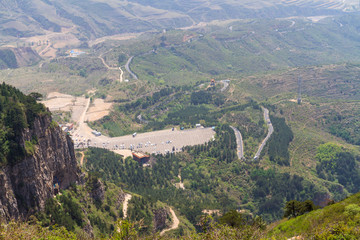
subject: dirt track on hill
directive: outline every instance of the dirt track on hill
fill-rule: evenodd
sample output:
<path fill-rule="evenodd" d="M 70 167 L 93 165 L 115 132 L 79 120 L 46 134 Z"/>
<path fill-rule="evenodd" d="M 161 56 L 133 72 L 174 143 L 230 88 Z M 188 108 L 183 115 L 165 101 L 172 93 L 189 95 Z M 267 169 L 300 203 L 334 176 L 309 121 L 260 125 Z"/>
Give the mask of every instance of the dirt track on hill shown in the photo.
<path fill-rule="evenodd" d="M 171 212 L 173 222 L 170 228 L 164 229 L 162 232 L 161 230 L 160 236 L 164 235 L 167 232 L 178 228 L 180 222 L 172 208 L 170 208 L 170 214 Z"/>

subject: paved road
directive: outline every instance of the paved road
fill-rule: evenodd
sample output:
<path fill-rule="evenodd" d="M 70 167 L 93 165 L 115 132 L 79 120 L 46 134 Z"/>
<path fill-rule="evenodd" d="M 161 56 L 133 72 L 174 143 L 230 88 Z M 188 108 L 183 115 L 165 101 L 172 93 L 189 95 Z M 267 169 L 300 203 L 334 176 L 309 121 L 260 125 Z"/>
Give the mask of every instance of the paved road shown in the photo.
<path fill-rule="evenodd" d="M 232 126 L 230 126 L 233 130 L 235 134 L 236 138 L 237 146 L 237 151 L 238 157 L 240 160 L 243 159 L 244 155 L 244 149 L 242 136 L 240 131 L 236 128 Z"/>
<path fill-rule="evenodd" d="M 138 80 L 138 78 L 135 73 L 132 72 L 129 66 L 129 65 L 134 57 L 135 56 L 131 56 L 128 60 L 125 66 L 125 67 L 128 72 L 134 79 Z"/>
<path fill-rule="evenodd" d="M 254 159 L 258 159 L 261 153 L 261 152 L 266 144 L 266 143 L 270 137 L 274 130 L 271 122 L 269 116 L 269 110 L 265 108 L 262 107 L 264 112 L 264 119 L 265 121 L 268 126 L 268 131 L 267 135 L 263 141 L 262 142 L 258 149 L 257 153 L 255 154 Z"/>

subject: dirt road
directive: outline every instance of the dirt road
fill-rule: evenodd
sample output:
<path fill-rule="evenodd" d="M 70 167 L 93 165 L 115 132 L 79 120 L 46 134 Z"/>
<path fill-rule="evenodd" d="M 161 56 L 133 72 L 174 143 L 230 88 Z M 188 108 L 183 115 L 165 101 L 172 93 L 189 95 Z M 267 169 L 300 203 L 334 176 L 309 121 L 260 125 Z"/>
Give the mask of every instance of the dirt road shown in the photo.
<path fill-rule="evenodd" d="M 42 55 L 47 52 L 47 51 L 51 45 L 50 43 L 48 44 L 47 45 L 42 51 L 38 53 L 40 56 L 44 56 Z"/>
<path fill-rule="evenodd" d="M 180 180 L 180 182 L 176 184 L 176 187 L 181 189 L 185 190 L 184 183 L 182 182 L 181 173 L 181 168 L 180 171 L 178 175 L 178 177 Z"/>
<path fill-rule="evenodd" d="M 80 129 L 83 124 L 84 126 L 85 117 L 87 112 L 90 105 L 90 98 L 88 98 L 86 104 L 85 108 L 79 120 L 78 125 L 79 123 L 79 127 Z"/>
<path fill-rule="evenodd" d="M 170 214 L 171 212 L 173 222 L 171 227 L 167 229 L 164 229 L 162 232 L 161 230 L 160 236 L 164 235 L 167 232 L 178 228 L 180 222 L 172 208 L 170 208 Z"/>
<path fill-rule="evenodd" d="M 105 67 L 109 69 L 110 70 L 118 70 L 120 71 L 119 80 L 121 82 L 123 82 L 123 69 L 122 71 L 121 67 L 110 67 L 100 55 L 98 58 L 101 59 L 101 60 Z"/>
<path fill-rule="evenodd" d="M 119 66 L 120 74 L 119 78 L 120 82 L 123 82 L 123 73 L 124 73 L 122 69 L 121 70 L 121 66 L 120 68 Z"/>
<path fill-rule="evenodd" d="M 221 88 L 220 92 L 224 92 L 228 87 L 229 85 L 229 81 L 231 80 L 220 80 L 222 81 L 218 81 L 220 82 L 224 84 L 225 85 Z"/>
<path fill-rule="evenodd" d="M 83 166 L 83 162 L 84 158 L 85 157 L 84 152 L 80 152 L 80 153 L 82 156 L 80 160 L 80 165 Z"/>
<path fill-rule="evenodd" d="M 133 195 L 127 194 L 126 193 L 125 198 L 123 205 L 123 219 L 126 219 L 127 217 L 128 206 L 128 202 L 131 200 L 132 196 Z"/>

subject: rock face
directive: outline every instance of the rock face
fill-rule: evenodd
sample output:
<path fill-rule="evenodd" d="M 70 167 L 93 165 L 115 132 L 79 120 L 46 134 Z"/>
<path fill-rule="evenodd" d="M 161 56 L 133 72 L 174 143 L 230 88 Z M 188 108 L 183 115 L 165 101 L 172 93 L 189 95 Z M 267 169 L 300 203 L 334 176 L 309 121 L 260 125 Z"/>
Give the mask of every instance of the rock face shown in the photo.
<path fill-rule="evenodd" d="M 92 195 L 92 197 L 95 201 L 100 202 L 102 203 L 105 197 L 105 189 L 104 184 L 100 181 L 102 180 L 97 179 L 97 181 L 93 183 L 93 188 L 91 193 Z"/>
<path fill-rule="evenodd" d="M 0 170 L 0 217 L 6 220 L 15 219 L 24 219 L 32 214 L 36 211 L 44 209 L 46 200 L 54 195 L 57 186 L 61 189 L 65 189 L 71 184 L 79 181 L 80 171 L 77 165 L 72 140 L 57 126 L 51 125 L 52 120 L 49 114 L 35 118 L 33 129 L 24 129 L 20 144 L 25 147 L 25 141 L 29 141 L 36 136 L 38 143 L 35 148 L 35 153 L 31 156 L 27 156 L 20 162 L 12 166 L 7 166 Z"/>
<path fill-rule="evenodd" d="M 167 220 L 169 213 L 169 211 L 165 208 L 160 208 L 153 211 L 154 215 L 154 231 L 156 232 L 163 229 L 167 227 L 166 223 L 167 223 L 166 219 Z"/>

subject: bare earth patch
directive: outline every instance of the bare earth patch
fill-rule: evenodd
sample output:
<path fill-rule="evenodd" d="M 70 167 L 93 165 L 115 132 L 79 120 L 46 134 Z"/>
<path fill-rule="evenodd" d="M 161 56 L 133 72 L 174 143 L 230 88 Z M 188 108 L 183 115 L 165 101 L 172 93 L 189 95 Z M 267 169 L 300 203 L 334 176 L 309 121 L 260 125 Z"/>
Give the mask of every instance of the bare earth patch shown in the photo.
<path fill-rule="evenodd" d="M 87 100 L 85 97 L 76 97 L 73 105 L 71 111 L 72 109 L 72 115 L 71 115 L 73 123 L 74 122 L 79 122 L 82 114 L 83 114 L 85 106 L 86 106 L 87 102 L 88 98 Z"/>
<path fill-rule="evenodd" d="M 41 102 L 45 105 L 45 106 L 49 108 L 50 111 L 60 111 L 71 112 L 72 120 L 74 122 L 78 122 L 84 110 L 85 105 L 86 107 L 87 99 L 84 97 L 76 97 L 69 95 L 56 92 L 52 92 L 47 95 L 47 100 Z"/>
<path fill-rule="evenodd" d="M 49 108 L 50 111 L 70 111 L 73 104 L 74 98 L 73 96 L 56 92 L 53 92 L 48 94 L 47 99 L 46 101 L 42 101 L 42 102 L 45 106 Z"/>
<path fill-rule="evenodd" d="M 112 103 L 106 102 L 102 99 L 95 99 L 94 101 L 87 112 L 85 119 L 87 121 L 95 121 L 100 119 L 109 114 L 112 106 Z"/>
<path fill-rule="evenodd" d="M 126 159 L 128 157 L 132 157 L 132 151 L 128 149 L 125 149 L 121 150 L 113 150 L 114 152 L 123 156 L 123 159 Z"/>

